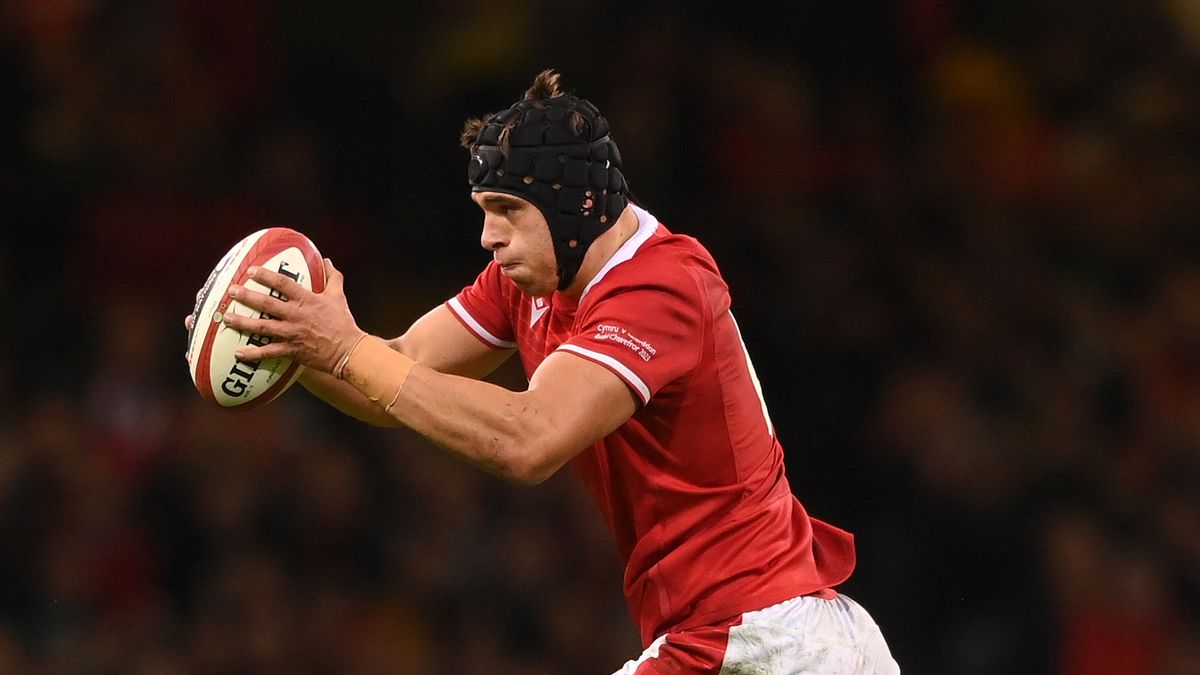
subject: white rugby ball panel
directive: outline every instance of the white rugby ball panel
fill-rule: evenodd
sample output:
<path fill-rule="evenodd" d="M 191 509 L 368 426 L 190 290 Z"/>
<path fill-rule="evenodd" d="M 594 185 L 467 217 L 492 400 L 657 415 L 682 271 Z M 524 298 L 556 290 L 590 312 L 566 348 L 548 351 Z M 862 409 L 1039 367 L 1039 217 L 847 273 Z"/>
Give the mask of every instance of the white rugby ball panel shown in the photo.
<path fill-rule="evenodd" d="M 193 329 L 189 344 L 189 363 L 194 384 L 205 398 L 225 408 L 249 408 L 264 404 L 275 398 L 293 384 L 303 369 L 301 365 L 283 358 L 251 362 L 238 361 L 233 355 L 238 348 L 247 345 L 261 346 L 269 343 L 271 338 L 244 334 L 226 325 L 223 320 L 225 314 L 232 312 L 245 316 L 256 315 L 256 311 L 228 297 L 228 287 L 236 282 L 253 291 L 276 294 L 245 275 L 247 268 L 255 266 L 285 274 L 307 289 L 322 292 L 325 284 L 324 270 L 320 253 L 307 237 L 289 228 L 268 228 L 251 234 L 233 247 L 215 268 L 202 292 L 195 311 Z"/>
<path fill-rule="evenodd" d="M 208 361 L 210 370 L 207 387 L 216 403 L 226 407 L 245 405 L 251 402 L 264 403 L 276 397 L 292 382 L 300 367 L 289 359 L 268 359 L 257 362 L 241 362 L 231 356 L 238 348 L 246 345 L 261 346 L 269 344 L 270 339 L 257 335 L 246 335 L 223 323 L 223 317 L 231 313 L 249 317 L 259 317 L 260 313 L 238 302 L 227 299 L 213 316 L 221 316 L 210 324 L 213 331 Z M 256 264 L 266 269 L 286 273 L 311 291 L 311 276 L 303 272 L 296 272 L 304 266 L 303 254 L 296 248 L 289 248 L 264 261 L 255 261 L 245 266 Z M 248 290 L 282 297 L 256 281 L 246 278 L 243 272 L 240 281 Z"/>
<path fill-rule="evenodd" d="M 188 358 L 190 373 L 194 383 L 199 387 L 197 369 L 201 367 L 200 353 L 205 345 L 210 344 L 209 335 L 213 328 L 220 326 L 220 314 L 218 309 L 228 288 L 231 283 L 246 252 L 268 230 L 262 229 L 248 236 L 234 245 L 219 261 L 210 274 L 199 294 L 193 312 L 193 327 L 189 334 L 188 349 Z"/>

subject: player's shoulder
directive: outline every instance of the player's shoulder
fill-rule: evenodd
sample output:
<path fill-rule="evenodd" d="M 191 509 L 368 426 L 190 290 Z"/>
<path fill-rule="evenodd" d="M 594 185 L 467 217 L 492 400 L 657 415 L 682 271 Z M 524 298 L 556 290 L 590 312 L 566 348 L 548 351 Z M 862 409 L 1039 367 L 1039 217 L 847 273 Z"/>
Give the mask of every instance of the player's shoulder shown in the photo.
<path fill-rule="evenodd" d="M 655 217 L 641 208 L 635 207 L 640 221 L 639 231 L 629 243 L 633 245 L 629 251 L 619 251 L 612 266 L 586 290 L 585 301 L 590 294 L 594 300 L 639 289 L 668 291 L 672 294 L 690 298 L 698 298 L 703 289 L 714 286 L 725 287 L 717 266 L 708 250 L 694 237 L 673 232 Z"/>
<path fill-rule="evenodd" d="M 455 301 L 460 304 L 469 312 L 483 312 L 488 307 L 510 312 L 520 304 L 521 292 L 503 273 L 501 268 L 494 260 L 488 262 L 478 274 L 474 282 L 466 287 L 456 296 Z"/>
<path fill-rule="evenodd" d="M 645 251 L 647 266 L 662 265 L 681 266 L 690 270 L 701 270 L 717 273 L 716 264 L 710 253 L 699 240 L 691 236 L 672 232 L 664 225 L 659 224 L 659 236 L 652 239 Z"/>
<path fill-rule="evenodd" d="M 520 294 L 519 290 L 504 274 L 500 265 L 494 260 L 490 260 L 478 276 L 477 284 L 483 286 L 485 290 L 497 296 L 507 299 Z"/>

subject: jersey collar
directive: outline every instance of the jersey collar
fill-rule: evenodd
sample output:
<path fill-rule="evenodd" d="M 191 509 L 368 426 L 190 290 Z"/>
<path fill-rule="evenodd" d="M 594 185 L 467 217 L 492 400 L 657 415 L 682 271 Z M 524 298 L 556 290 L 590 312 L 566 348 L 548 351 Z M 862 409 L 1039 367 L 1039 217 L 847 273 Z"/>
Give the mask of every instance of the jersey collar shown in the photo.
<path fill-rule="evenodd" d="M 631 259 L 642 245 L 656 232 L 659 224 L 658 219 L 648 212 L 631 202 L 629 206 L 638 218 L 639 225 L 636 231 L 609 259 L 599 271 L 589 282 L 580 296 L 580 300 L 612 269 L 618 265 Z"/>

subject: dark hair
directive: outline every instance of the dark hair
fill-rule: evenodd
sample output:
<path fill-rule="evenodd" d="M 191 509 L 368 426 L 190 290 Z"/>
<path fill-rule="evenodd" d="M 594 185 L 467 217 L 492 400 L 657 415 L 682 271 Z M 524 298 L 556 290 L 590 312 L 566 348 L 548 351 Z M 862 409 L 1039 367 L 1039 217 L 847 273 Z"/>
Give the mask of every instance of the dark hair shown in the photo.
<path fill-rule="evenodd" d="M 535 101 L 546 100 L 566 95 L 560 83 L 561 75 L 552 69 L 545 69 L 536 75 L 531 85 L 526 89 L 521 100 L 526 101 Z M 460 144 L 472 154 L 476 151 L 479 133 L 489 119 L 497 113 L 467 119 L 460 135 Z M 508 121 L 501 131 L 498 144 L 502 152 L 507 155 L 509 148 L 508 138 L 509 132 L 523 121 L 523 116 L 518 116 Z M 572 132 L 578 134 L 586 121 L 578 112 L 572 111 L 568 120 Z"/>

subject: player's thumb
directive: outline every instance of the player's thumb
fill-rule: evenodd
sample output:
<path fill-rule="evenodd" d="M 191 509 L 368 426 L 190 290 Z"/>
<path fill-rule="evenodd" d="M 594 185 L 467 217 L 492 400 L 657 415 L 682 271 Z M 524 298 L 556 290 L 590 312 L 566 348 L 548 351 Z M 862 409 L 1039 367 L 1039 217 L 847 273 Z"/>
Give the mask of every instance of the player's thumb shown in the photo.
<path fill-rule="evenodd" d="M 326 280 L 325 290 L 332 290 L 338 293 L 343 293 L 343 284 L 344 278 L 342 274 L 333 264 L 330 258 L 324 258 L 323 262 Z"/>

